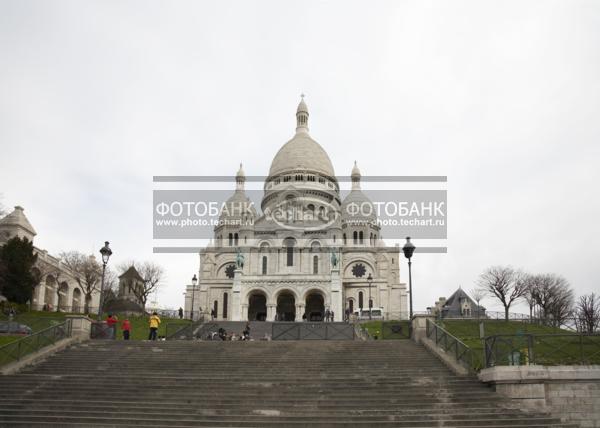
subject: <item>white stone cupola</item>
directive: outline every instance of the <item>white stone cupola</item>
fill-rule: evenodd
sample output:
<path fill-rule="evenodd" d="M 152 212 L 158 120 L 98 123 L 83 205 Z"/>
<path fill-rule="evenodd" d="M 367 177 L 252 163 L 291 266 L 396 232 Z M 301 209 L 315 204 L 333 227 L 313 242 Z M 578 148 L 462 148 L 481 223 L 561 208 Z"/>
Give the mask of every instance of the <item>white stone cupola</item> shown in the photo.
<path fill-rule="evenodd" d="M 308 120 L 309 114 L 307 106 L 304 100 L 304 95 L 302 94 L 300 103 L 297 108 L 296 116 L 297 120 L 297 125 L 296 132 L 298 133 L 303 132 L 308 133 L 309 130 L 308 125 Z"/>

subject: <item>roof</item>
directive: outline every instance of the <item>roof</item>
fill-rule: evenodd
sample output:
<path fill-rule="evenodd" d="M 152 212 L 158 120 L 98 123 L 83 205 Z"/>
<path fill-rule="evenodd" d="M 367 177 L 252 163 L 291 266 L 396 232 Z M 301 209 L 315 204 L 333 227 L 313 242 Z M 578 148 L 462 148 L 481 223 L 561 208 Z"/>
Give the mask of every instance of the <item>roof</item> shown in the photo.
<path fill-rule="evenodd" d="M 35 230 L 27 218 L 24 213 L 24 208 L 20 206 L 15 206 L 14 211 L 4 217 L 5 218 L 0 219 L 0 226 L 16 226 L 24 229 L 34 235 L 37 234 Z"/>
<path fill-rule="evenodd" d="M 145 281 L 144 280 L 134 266 L 133 265 L 118 277 L 120 278 L 118 279 L 125 278 L 129 278 L 136 279 L 141 281 Z"/>
<path fill-rule="evenodd" d="M 307 122 L 299 123 L 295 136 L 282 146 L 273 159 L 270 169 L 269 175 L 291 172 L 301 170 L 312 171 L 320 173 L 330 177 L 335 177 L 334 169 L 330 159 L 326 152 L 308 133 Z M 301 113 L 305 113 L 307 118 L 308 110 L 303 98 L 298 107 L 297 114 Z"/>
<path fill-rule="evenodd" d="M 444 304 L 444 309 L 454 311 L 452 310 L 456 310 L 460 313 L 461 304 L 465 299 L 468 300 L 472 308 L 476 310 L 477 306 L 476 302 L 461 288 L 457 289 L 446 301 Z M 481 305 L 479 310 L 485 310 Z"/>

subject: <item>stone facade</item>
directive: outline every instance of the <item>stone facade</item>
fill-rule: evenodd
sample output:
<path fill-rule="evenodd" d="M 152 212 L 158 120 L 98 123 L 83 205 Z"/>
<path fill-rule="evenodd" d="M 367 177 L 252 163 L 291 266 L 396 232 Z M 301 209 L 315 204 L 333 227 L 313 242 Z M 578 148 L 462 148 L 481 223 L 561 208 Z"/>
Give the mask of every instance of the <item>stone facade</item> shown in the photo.
<path fill-rule="evenodd" d="M 339 184 L 327 153 L 308 133 L 308 110 L 303 99 L 296 112 L 297 126 L 295 136 L 279 150 L 272 162 L 268 177 L 265 181 L 260 214 L 245 194 L 245 174 L 241 166 L 236 176 L 236 189 L 225 205 L 214 233 L 214 241 L 200 252 L 199 282 L 195 289 L 190 284 L 186 291 L 185 311 L 189 315 L 193 300 L 194 313 L 215 311 L 217 319 L 242 320 L 320 320 L 327 309 L 334 312 L 335 321 L 342 320 L 346 309 L 353 311 L 369 307 L 369 294 L 374 307 L 382 308 L 386 318 L 407 318 L 407 286 L 400 282 L 400 247 L 386 247 L 381 237 L 373 204 L 361 190 L 361 174 L 356 164 L 351 173 L 352 189 L 342 202 Z M 348 209 L 361 206 L 360 212 Z"/>
<path fill-rule="evenodd" d="M 479 377 L 482 381 L 491 384 L 497 392 L 511 399 L 517 407 L 522 408 L 544 409 L 568 422 L 575 422 L 584 427 L 600 427 L 600 366 L 502 366 L 485 369 L 480 372 Z"/>
<path fill-rule="evenodd" d="M 34 246 L 34 252 L 39 256 L 35 269 L 41 280 L 39 285 L 35 287 L 31 304 L 33 310 L 45 310 L 79 313 L 83 313 L 85 304 L 85 293 L 78 284 L 77 275 L 57 258 L 51 255 L 47 251 Z M 25 215 L 22 207 L 16 206 L 13 211 L 0 220 L 0 245 L 15 237 L 26 238 L 32 242 L 37 233 Z M 99 292 L 95 291 L 87 302 L 90 308 L 97 308 L 99 300 Z"/>

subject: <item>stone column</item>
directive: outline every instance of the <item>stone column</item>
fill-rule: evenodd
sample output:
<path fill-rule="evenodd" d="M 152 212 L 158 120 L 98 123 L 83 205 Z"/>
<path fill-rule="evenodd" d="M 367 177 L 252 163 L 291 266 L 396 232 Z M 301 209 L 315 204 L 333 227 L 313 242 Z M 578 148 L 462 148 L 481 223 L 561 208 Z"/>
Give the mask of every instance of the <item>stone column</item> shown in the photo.
<path fill-rule="evenodd" d="M 248 321 L 248 311 L 249 307 L 248 304 L 242 304 L 241 307 L 241 312 L 242 320 L 246 321 L 247 319 Z"/>
<path fill-rule="evenodd" d="M 272 304 L 267 304 L 267 321 L 274 321 L 275 317 L 276 309 L 276 305 Z"/>
<path fill-rule="evenodd" d="M 232 290 L 231 313 L 231 321 L 243 321 L 242 315 L 241 294 L 241 286 L 243 274 L 241 268 L 236 268 L 234 272 L 234 278 Z"/>
<path fill-rule="evenodd" d="M 336 268 L 332 268 L 331 275 L 331 303 L 330 308 L 334 313 L 334 321 L 342 321 L 344 316 L 343 312 L 344 310 L 341 281 L 339 269 L 337 266 Z"/>
<path fill-rule="evenodd" d="M 40 310 L 42 309 L 44 305 L 45 295 L 45 284 L 46 283 L 42 282 L 36 286 L 34 294 L 32 298 L 32 306 L 33 310 Z"/>
<path fill-rule="evenodd" d="M 427 314 L 418 314 L 414 315 L 411 321 L 412 325 L 412 338 L 415 342 L 420 343 L 423 338 L 426 337 L 426 328 L 427 318 L 431 321 L 435 321 L 435 316 Z"/>

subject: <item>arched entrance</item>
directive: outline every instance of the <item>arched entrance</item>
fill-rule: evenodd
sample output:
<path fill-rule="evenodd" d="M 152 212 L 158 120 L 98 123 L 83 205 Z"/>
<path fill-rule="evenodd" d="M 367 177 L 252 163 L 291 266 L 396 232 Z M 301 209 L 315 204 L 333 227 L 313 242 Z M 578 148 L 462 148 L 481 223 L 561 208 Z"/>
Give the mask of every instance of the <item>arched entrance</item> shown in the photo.
<path fill-rule="evenodd" d="M 81 312 L 81 292 L 79 288 L 75 288 L 73 292 L 72 304 L 71 311 L 72 312 L 76 313 Z"/>
<path fill-rule="evenodd" d="M 248 321 L 265 321 L 267 316 L 266 296 L 261 293 L 254 293 L 249 296 L 248 307 Z"/>
<path fill-rule="evenodd" d="M 282 321 L 295 321 L 296 313 L 295 303 L 295 299 L 293 295 L 289 293 L 284 292 L 278 296 L 277 301 L 277 307 L 276 312 L 277 316 L 277 320 Z"/>
<path fill-rule="evenodd" d="M 322 321 L 324 318 L 325 309 L 324 306 L 324 300 L 323 296 L 319 293 L 314 292 L 307 295 L 306 300 L 306 315 L 308 321 Z"/>

